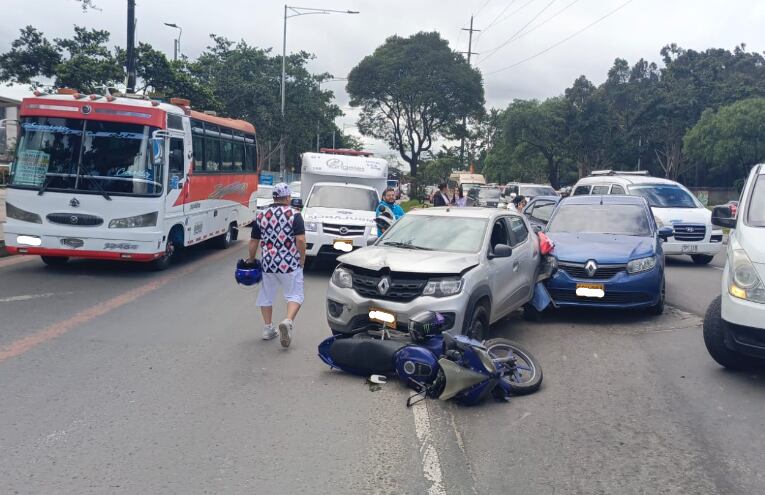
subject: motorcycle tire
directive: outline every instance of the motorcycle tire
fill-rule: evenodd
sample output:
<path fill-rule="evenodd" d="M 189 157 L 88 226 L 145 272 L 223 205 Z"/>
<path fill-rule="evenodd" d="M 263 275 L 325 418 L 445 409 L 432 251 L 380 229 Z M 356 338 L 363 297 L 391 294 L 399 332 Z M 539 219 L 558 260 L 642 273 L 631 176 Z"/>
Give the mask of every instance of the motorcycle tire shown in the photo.
<path fill-rule="evenodd" d="M 501 338 L 497 338 L 486 341 L 484 345 L 493 358 L 505 358 L 510 351 L 516 356 L 516 364 L 527 369 L 521 371 L 520 381 L 514 374 L 508 374 L 502 378 L 514 395 L 526 395 L 536 392 L 541 386 L 543 378 L 543 372 L 538 360 L 527 350 L 522 346 L 510 340 Z M 502 348 L 504 352 L 498 353 Z"/>

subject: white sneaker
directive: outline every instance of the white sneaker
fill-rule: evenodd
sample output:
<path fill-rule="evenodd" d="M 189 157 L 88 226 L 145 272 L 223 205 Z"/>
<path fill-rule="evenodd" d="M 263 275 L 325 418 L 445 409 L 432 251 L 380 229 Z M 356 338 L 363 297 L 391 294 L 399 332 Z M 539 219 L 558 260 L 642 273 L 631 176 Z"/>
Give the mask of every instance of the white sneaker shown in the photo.
<path fill-rule="evenodd" d="M 277 331 L 272 324 L 271 324 L 264 326 L 262 336 L 263 340 L 270 340 L 276 337 L 277 335 Z"/>
<path fill-rule="evenodd" d="M 286 348 L 290 346 L 291 340 L 291 332 L 293 328 L 293 320 L 285 319 L 278 325 L 280 341 L 282 347 Z"/>

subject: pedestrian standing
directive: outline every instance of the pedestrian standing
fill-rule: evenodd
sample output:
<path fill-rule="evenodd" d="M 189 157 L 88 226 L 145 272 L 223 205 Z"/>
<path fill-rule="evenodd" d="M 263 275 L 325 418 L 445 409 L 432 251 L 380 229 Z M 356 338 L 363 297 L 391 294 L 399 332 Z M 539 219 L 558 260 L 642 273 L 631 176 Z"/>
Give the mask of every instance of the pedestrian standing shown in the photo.
<path fill-rule="evenodd" d="M 303 270 L 306 257 L 306 246 L 304 222 L 302 216 L 290 206 L 292 192 L 286 183 L 280 183 L 274 186 L 273 193 L 274 203 L 258 213 L 252 228 L 251 239 L 249 245 L 249 262 L 256 258 L 259 248 L 262 252 L 263 279 L 256 303 L 260 308 L 264 322 L 263 339 L 270 340 L 279 335 L 282 347 L 289 348 L 294 327 L 294 321 L 304 301 Z M 272 320 L 273 300 L 280 287 L 287 303 L 287 316 L 278 326 L 278 331 L 274 328 Z"/>
<path fill-rule="evenodd" d="M 381 201 L 376 209 L 376 216 L 378 217 L 389 211 L 390 213 L 394 217 L 389 219 L 391 224 L 403 216 L 405 213 L 401 206 L 395 203 L 395 189 L 389 187 L 384 190 Z M 378 238 L 383 232 L 382 230 L 378 225 Z"/>
<path fill-rule="evenodd" d="M 438 191 L 434 194 L 433 203 L 434 207 L 444 206 L 448 206 L 450 202 L 446 193 L 447 189 L 447 183 L 441 183 L 438 187 Z"/>
<path fill-rule="evenodd" d="M 527 202 L 526 198 L 522 195 L 518 194 L 512 200 L 514 206 L 519 213 L 523 213 L 523 210 L 527 204 Z"/>
<path fill-rule="evenodd" d="M 455 206 L 460 207 L 466 207 L 467 203 L 467 199 L 464 194 L 463 187 L 459 186 L 457 193 L 455 196 L 454 201 Z"/>

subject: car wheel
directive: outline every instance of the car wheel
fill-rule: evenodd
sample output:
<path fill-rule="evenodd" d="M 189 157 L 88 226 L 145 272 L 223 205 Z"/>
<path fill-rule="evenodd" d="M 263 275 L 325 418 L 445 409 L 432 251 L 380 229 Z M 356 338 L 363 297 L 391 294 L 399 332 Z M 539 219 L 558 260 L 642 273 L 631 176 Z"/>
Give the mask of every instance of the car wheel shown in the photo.
<path fill-rule="evenodd" d="M 666 281 L 662 280 L 661 292 L 659 301 L 653 306 L 649 307 L 649 313 L 655 315 L 659 315 L 663 314 L 665 305 L 665 299 L 666 289 L 665 282 Z"/>
<path fill-rule="evenodd" d="M 67 263 L 70 257 L 47 256 L 41 256 L 41 260 L 48 266 L 61 266 Z"/>
<path fill-rule="evenodd" d="M 471 316 L 465 326 L 465 334 L 469 337 L 482 342 L 488 335 L 489 327 L 489 312 L 485 304 L 477 304 L 474 308 Z"/>
<path fill-rule="evenodd" d="M 704 265 L 708 264 L 713 260 L 714 256 L 710 255 L 691 255 L 692 261 L 693 259 L 694 264 L 699 265 Z"/>
<path fill-rule="evenodd" d="M 725 344 L 724 340 L 727 327 L 729 323 L 722 319 L 721 312 L 721 296 L 718 296 L 710 305 L 705 316 L 703 327 L 703 332 L 704 342 L 711 357 L 719 364 L 726 368 L 733 370 L 746 370 L 761 367 L 765 364 L 765 360 L 761 360 L 756 358 L 741 354 L 728 348 Z"/>

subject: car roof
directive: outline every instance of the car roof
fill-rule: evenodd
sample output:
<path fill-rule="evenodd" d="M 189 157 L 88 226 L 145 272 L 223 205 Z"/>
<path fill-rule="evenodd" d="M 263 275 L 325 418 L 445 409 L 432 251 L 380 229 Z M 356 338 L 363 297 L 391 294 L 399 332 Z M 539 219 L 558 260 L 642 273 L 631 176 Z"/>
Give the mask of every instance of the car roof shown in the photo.
<path fill-rule="evenodd" d="M 645 198 L 641 196 L 619 195 L 578 195 L 565 198 L 561 201 L 561 205 L 565 204 L 584 205 L 600 204 L 617 205 L 647 205 L 647 202 Z"/>
<path fill-rule="evenodd" d="M 677 182 L 667 179 L 649 176 L 627 175 L 621 175 L 615 174 L 613 175 L 589 176 L 581 179 L 576 183 L 575 187 L 582 185 L 602 184 L 606 183 L 610 184 L 614 183 L 623 185 L 640 184 L 674 185 L 678 185 Z"/>
<path fill-rule="evenodd" d="M 452 217 L 471 218 L 486 218 L 491 219 L 508 214 L 517 216 L 521 216 L 520 214 L 511 210 L 487 207 L 432 207 L 428 208 L 412 210 L 406 215 L 427 216 Z"/>

